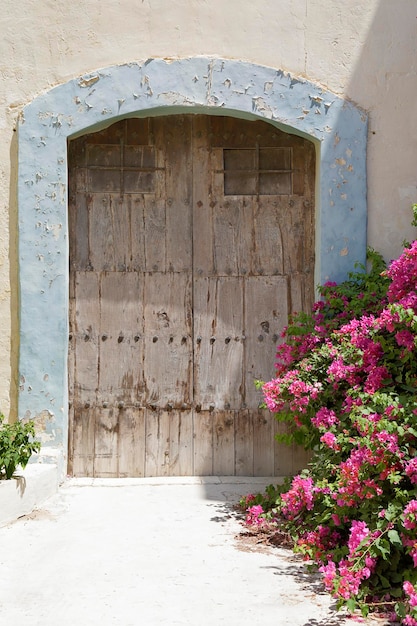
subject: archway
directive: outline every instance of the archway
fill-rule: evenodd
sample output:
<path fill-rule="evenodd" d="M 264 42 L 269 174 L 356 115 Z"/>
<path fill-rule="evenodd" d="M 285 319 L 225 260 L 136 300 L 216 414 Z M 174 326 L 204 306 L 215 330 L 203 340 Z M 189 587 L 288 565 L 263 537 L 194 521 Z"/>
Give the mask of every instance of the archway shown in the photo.
<path fill-rule="evenodd" d="M 318 169 L 316 191 L 316 281 L 322 282 L 344 278 L 357 261 L 364 262 L 366 250 L 366 115 L 352 104 L 306 80 L 293 77 L 281 71 L 244 62 L 199 57 L 172 61 L 159 59 L 108 68 L 68 82 L 38 97 L 24 109 L 19 128 L 18 210 L 19 214 L 19 281 L 20 295 L 19 416 L 36 418 L 43 430 L 44 454 L 49 451 L 62 461 L 61 472 L 65 472 L 68 431 L 68 386 L 67 377 L 68 331 L 68 289 L 67 140 L 91 129 L 104 127 L 120 118 L 190 112 L 229 115 L 246 119 L 262 119 L 277 127 L 309 138 L 316 143 Z"/>

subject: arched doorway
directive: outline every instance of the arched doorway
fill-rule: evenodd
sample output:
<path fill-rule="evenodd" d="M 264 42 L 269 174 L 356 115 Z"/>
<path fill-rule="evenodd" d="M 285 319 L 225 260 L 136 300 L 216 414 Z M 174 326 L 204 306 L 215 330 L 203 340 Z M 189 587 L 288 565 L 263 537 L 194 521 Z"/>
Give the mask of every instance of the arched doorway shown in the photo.
<path fill-rule="evenodd" d="M 19 283 L 19 310 L 15 313 L 19 323 L 18 385 L 16 390 L 19 418 L 34 418 L 42 445 L 42 457 L 57 464 L 60 480 L 67 474 L 68 426 L 68 340 L 69 278 L 68 247 L 68 140 L 107 126 L 122 118 L 180 114 L 226 115 L 249 120 L 267 120 L 271 127 L 298 134 L 313 141 L 316 149 L 315 258 L 316 283 L 344 279 L 358 261 L 364 263 L 366 256 L 366 162 L 367 116 L 359 107 L 303 77 L 296 77 L 280 69 L 261 66 L 245 61 L 206 57 L 193 57 L 184 59 L 153 59 L 108 67 L 71 80 L 39 95 L 25 107 L 19 119 L 17 200 L 18 249 L 15 260 Z"/>
<path fill-rule="evenodd" d="M 122 120 L 102 131 L 83 136 L 69 143 L 70 328 L 70 428 L 69 447 L 70 473 L 87 476 L 229 475 L 282 475 L 292 473 L 303 460 L 274 443 L 274 419 L 258 408 L 261 397 L 254 385 L 254 379 L 267 379 L 272 375 L 276 344 L 292 310 L 309 309 L 314 297 L 314 213 L 315 149 L 310 141 L 278 130 L 266 122 L 241 120 L 232 117 L 187 114 Z"/>

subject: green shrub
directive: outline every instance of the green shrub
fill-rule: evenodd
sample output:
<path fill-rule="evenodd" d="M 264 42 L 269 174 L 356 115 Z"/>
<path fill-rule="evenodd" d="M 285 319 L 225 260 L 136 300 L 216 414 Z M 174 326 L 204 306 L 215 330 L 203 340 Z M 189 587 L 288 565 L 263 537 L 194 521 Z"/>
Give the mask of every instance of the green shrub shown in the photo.
<path fill-rule="evenodd" d="M 35 433 L 33 421 L 24 423 L 19 420 L 11 424 L 4 423 L 4 416 L 0 414 L 0 479 L 11 479 L 17 467 L 25 468 L 32 454 L 39 451 L 41 446 L 40 442 L 34 440 Z"/>

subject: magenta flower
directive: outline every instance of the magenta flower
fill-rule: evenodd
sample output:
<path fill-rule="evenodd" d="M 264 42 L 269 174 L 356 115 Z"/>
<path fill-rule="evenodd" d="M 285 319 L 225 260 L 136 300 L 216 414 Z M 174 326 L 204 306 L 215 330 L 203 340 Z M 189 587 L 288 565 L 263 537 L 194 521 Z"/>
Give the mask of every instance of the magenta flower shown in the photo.
<path fill-rule="evenodd" d="M 261 505 L 255 505 L 247 509 L 246 521 L 245 519 L 247 525 L 258 526 L 265 524 L 265 519 L 260 516 L 265 513 Z"/>
<path fill-rule="evenodd" d="M 413 484 L 417 484 L 417 457 L 413 457 L 405 466 L 405 472 L 406 474 L 410 479 Z"/>
<path fill-rule="evenodd" d="M 342 358 L 337 358 L 332 362 L 327 371 L 329 376 L 329 381 L 333 381 L 336 382 L 345 380 L 353 384 L 356 382 L 355 375 L 357 372 L 357 367 L 354 365 L 346 365 Z"/>
<path fill-rule="evenodd" d="M 414 241 L 409 248 L 406 248 L 398 259 L 392 262 L 386 274 L 393 280 L 388 290 L 388 298 L 390 302 L 397 302 L 402 298 L 406 296 L 411 292 L 415 291 L 417 283 L 417 241 Z"/>
<path fill-rule="evenodd" d="M 315 417 L 311 418 L 311 422 L 318 428 L 323 428 L 327 429 L 334 425 L 338 424 L 339 421 L 334 411 L 325 407 L 321 407 L 316 413 Z"/>
<path fill-rule="evenodd" d="M 403 514 L 403 526 L 408 530 L 414 530 L 417 526 L 417 520 L 416 516 L 417 510 L 417 500 L 413 499 L 408 504 L 405 508 Z"/>
<path fill-rule="evenodd" d="M 407 581 L 406 580 L 403 584 L 403 588 L 405 592 L 409 598 L 409 602 L 410 606 L 415 607 L 417 606 L 417 592 L 411 582 Z"/>
<path fill-rule="evenodd" d="M 353 520 L 351 526 L 350 534 L 348 542 L 348 545 L 350 553 L 353 554 L 363 540 L 370 536 L 370 531 L 366 523 L 361 521 L 357 521 Z"/>
<path fill-rule="evenodd" d="M 289 519 L 293 519 L 303 510 L 312 510 L 314 498 L 313 491 L 313 482 L 311 478 L 303 478 L 297 475 L 293 480 L 290 490 L 282 495 L 281 497 L 284 504 L 282 510 L 283 515 Z"/>
<path fill-rule="evenodd" d="M 414 340 L 414 336 L 409 330 L 405 329 L 400 331 L 399 331 L 395 334 L 395 338 L 399 346 L 403 346 L 407 348 L 409 351 L 414 350 L 415 346 Z"/>
<path fill-rule="evenodd" d="M 331 592 L 333 591 L 334 581 L 337 573 L 336 566 L 334 562 L 330 560 L 327 564 L 320 567 L 319 570 L 323 575 L 323 581 L 325 586 L 327 590 Z"/>
<path fill-rule="evenodd" d="M 337 443 L 337 439 L 335 435 L 329 431 L 327 432 L 321 436 L 320 441 L 335 451 L 339 451 L 340 447 Z"/>
<path fill-rule="evenodd" d="M 379 442 L 384 444 L 387 449 L 390 452 L 394 454 L 399 451 L 398 444 L 398 436 L 394 433 L 390 434 L 385 430 L 380 431 L 382 432 L 376 433 L 375 437 Z"/>
<path fill-rule="evenodd" d="M 371 369 L 369 373 L 366 381 L 364 386 L 364 390 L 369 393 L 374 393 L 378 390 L 382 388 L 386 382 L 390 377 L 388 370 L 385 366 L 379 366 Z"/>

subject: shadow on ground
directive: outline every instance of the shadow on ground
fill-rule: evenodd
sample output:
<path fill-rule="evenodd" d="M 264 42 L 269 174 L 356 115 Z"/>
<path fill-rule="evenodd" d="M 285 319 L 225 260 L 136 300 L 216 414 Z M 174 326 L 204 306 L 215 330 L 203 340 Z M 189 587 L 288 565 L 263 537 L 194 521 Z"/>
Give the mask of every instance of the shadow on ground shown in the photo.
<path fill-rule="evenodd" d="M 276 566 L 261 566 L 262 569 L 273 570 L 273 574 L 278 577 L 286 577 L 291 576 L 306 594 L 312 594 L 323 597 L 328 596 L 319 573 L 312 572 L 302 558 L 294 554 L 288 542 L 284 542 L 281 546 L 278 541 L 270 538 L 270 534 L 249 530 L 244 524 L 245 515 L 238 507 L 238 501 L 212 504 L 206 505 L 213 508 L 214 515 L 210 518 L 212 522 L 225 523 L 235 519 L 240 525 L 240 531 L 235 535 L 236 549 L 252 552 L 275 552 L 281 564 Z M 308 619 L 303 626 L 341 626 L 362 624 L 366 626 L 389 626 L 395 624 L 377 616 L 371 617 L 365 620 L 359 616 L 347 616 L 336 609 L 336 602 L 329 606 L 330 615 L 320 620 L 313 618 Z"/>

